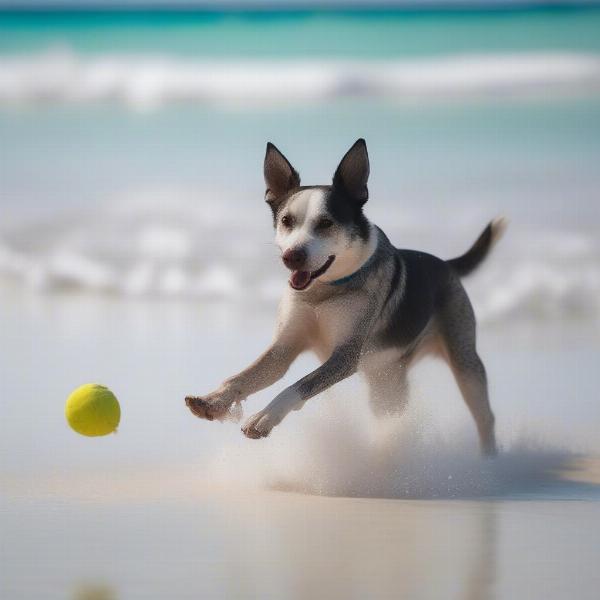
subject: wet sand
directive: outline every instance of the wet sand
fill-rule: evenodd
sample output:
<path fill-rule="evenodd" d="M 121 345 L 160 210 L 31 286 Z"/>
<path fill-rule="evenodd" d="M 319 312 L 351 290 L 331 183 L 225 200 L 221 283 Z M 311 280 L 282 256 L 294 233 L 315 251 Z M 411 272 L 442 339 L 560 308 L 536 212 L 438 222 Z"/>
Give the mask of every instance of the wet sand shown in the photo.
<path fill-rule="evenodd" d="M 290 417 L 267 441 L 245 440 L 236 424 L 205 423 L 193 419 L 182 404 L 185 393 L 205 390 L 255 356 L 270 337 L 271 314 L 257 311 L 251 321 L 233 312 L 189 304 L 28 295 L 4 289 L 0 319 L 4 340 L 0 370 L 3 413 L 0 441 L 0 595 L 3 599 L 272 598 L 545 599 L 597 599 L 600 582 L 600 462 L 597 458 L 597 376 L 593 366 L 599 342 L 595 330 L 574 326 L 549 332 L 547 327 L 516 333 L 483 328 L 479 339 L 487 361 L 503 451 L 496 461 L 480 460 L 472 424 L 448 375 L 435 363 L 422 365 L 413 385 L 413 411 L 398 429 L 379 430 L 369 419 L 360 382 L 350 381 Z M 117 435 L 87 440 L 67 429 L 62 412 L 65 395 L 79 383 L 96 380 L 110 385 L 120 397 L 124 417 Z M 287 383 L 312 366 L 309 357 L 292 368 Z M 260 409 L 273 391 L 252 398 L 247 412 Z"/>
<path fill-rule="evenodd" d="M 596 483 L 594 501 L 585 485 L 596 476 L 600 461 L 588 458 L 586 470 L 577 470 L 579 483 L 557 485 L 553 494 L 539 499 L 420 500 L 337 498 L 233 488 L 219 488 L 199 483 L 199 466 L 153 473 L 119 473 L 39 480 L 3 482 L 2 598 L 356 598 L 458 598 L 467 600 L 489 598 L 592 599 L 597 597 L 600 526 L 600 489 Z M 578 493 L 586 499 L 560 499 Z"/>

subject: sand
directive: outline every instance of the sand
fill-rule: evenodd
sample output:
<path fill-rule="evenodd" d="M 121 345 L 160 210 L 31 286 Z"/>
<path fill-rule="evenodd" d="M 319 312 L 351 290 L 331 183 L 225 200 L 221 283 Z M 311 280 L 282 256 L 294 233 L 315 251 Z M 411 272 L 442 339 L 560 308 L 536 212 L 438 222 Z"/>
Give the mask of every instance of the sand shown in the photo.
<path fill-rule="evenodd" d="M 184 394 L 205 390 L 258 353 L 270 335 L 270 315 L 256 314 L 251 321 L 231 310 L 183 304 L 90 298 L 80 295 L 38 298 L 4 290 L 0 322 L 5 342 L 0 365 L 3 416 L 0 439 L 0 595 L 3 599 L 272 598 L 544 599 L 596 599 L 600 583 L 600 449 L 597 445 L 597 376 L 593 366 L 598 346 L 597 332 L 575 324 L 549 333 L 545 327 L 511 332 L 482 328 L 479 344 L 488 363 L 502 451 L 495 461 L 480 459 L 474 429 L 448 374 L 437 363 L 424 364 L 414 378 L 412 408 L 401 423 L 376 423 L 368 415 L 360 382 L 350 380 L 289 417 L 269 439 L 257 442 L 243 437 L 237 425 L 201 422 L 190 416 L 183 403 Z M 67 428 L 62 410 L 67 393 L 82 382 L 96 380 L 111 386 L 120 399 L 124 414 L 118 434 L 98 439 L 81 438 Z M 308 357 L 293 368 L 285 381 L 292 381 L 313 364 Z M 263 406 L 273 392 L 264 392 L 248 403 L 247 413 Z"/>
<path fill-rule="evenodd" d="M 2 508 L 3 528 L 2 565 L 11 567 L 3 576 L 3 598 L 83 598 L 90 597 L 113 598 L 465 598 L 596 598 L 598 580 L 597 566 L 600 534 L 600 493 L 592 501 L 587 490 L 584 499 L 560 499 L 560 492 L 538 499 L 418 500 L 325 497 L 220 486 L 201 481 L 199 466 L 161 471 L 55 476 L 26 483 L 23 479 L 4 480 Z M 577 481 L 591 485 L 600 469 L 600 459 L 589 457 L 575 470 Z M 564 483 L 563 496 L 575 493 L 572 470 L 556 477 Z"/>

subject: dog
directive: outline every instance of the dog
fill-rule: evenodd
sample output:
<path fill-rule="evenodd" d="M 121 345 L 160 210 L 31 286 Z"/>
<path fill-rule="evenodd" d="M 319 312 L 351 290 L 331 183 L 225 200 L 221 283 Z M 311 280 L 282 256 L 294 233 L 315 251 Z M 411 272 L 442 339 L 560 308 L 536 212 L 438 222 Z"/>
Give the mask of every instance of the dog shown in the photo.
<path fill-rule="evenodd" d="M 228 418 L 237 404 L 282 378 L 299 353 L 314 350 L 322 365 L 280 393 L 265 409 L 250 417 L 241 428 L 247 438 L 264 438 L 293 410 L 300 410 L 306 401 L 357 372 L 363 374 L 369 387 L 369 403 L 376 416 L 399 415 L 406 409 L 409 389 L 407 375 L 410 367 L 426 354 L 440 355 L 449 366 L 476 425 L 483 455 L 496 454 L 494 417 L 488 398 L 486 371 L 476 349 L 476 323 L 473 308 L 460 280 L 480 265 L 505 228 L 504 219 L 491 221 L 465 255 L 446 261 L 420 251 L 396 249 L 383 232 L 366 218 L 363 208 L 368 199 L 369 157 L 365 141 L 359 138 L 345 155 L 334 173 L 332 185 L 301 186 L 298 172 L 275 146 L 268 142 L 264 161 L 265 197 L 272 213 L 276 241 L 283 263 L 292 272 L 280 307 L 275 336 L 269 348 L 245 370 L 227 380 L 216 390 L 204 396 L 188 396 L 185 402 L 195 416 L 209 420 Z"/>

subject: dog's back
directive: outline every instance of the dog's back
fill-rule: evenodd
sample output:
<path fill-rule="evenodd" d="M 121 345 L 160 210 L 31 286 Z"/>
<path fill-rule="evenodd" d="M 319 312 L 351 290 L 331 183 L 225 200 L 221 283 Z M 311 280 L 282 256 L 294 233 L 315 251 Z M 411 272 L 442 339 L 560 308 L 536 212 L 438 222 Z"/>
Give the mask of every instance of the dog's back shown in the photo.
<path fill-rule="evenodd" d="M 459 279 L 473 272 L 486 257 L 494 243 L 498 240 L 505 228 L 504 219 L 491 221 L 468 251 L 459 257 L 446 261 L 425 252 L 392 248 L 386 236 L 380 230 L 381 244 L 390 246 L 388 260 L 393 264 L 389 281 L 389 289 L 382 310 L 388 322 L 381 332 L 377 341 L 383 348 L 391 346 L 408 346 L 418 337 L 437 314 L 442 314 L 457 293 L 466 296 Z"/>

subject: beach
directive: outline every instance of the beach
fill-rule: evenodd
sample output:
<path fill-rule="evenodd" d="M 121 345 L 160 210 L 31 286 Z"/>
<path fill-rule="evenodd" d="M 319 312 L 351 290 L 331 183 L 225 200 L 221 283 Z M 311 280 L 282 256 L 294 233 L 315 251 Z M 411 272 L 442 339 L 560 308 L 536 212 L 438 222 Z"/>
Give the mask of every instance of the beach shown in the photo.
<path fill-rule="evenodd" d="M 473 598 L 516 597 L 563 598 L 570 594 L 587 599 L 594 599 L 598 576 L 589 556 L 597 552 L 598 503 L 565 501 L 418 501 L 307 497 L 267 493 L 194 493 L 185 499 L 173 498 L 149 501 L 147 496 L 118 503 L 101 504 L 90 489 L 91 496 L 58 503 L 38 502 L 21 507 L 5 528 L 15 541 L 9 555 L 18 566 L 4 582 L 6 597 L 86 598 L 85 593 L 105 594 L 99 597 L 151 598 L 207 596 L 213 598 L 365 598 Z M 42 551 L 52 540 L 56 543 L 50 556 Z M 24 544 L 23 520 L 31 532 Z M 31 563 L 38 565 L 32 575 Z"/>
<path fill-rule="evenodd" d="M 600 130 L 598 9 L 558 13 L 535 10 L 503 14 L 354 15 L 334 14 L 203 16 L 118 14 L 33 16 L 0 13 L 0 598 L 5 599 L 320 598 L 595 599 L 600 582 L 600 418 L 598 358 L 600 349 Z M 345 150 L 359 137 L 366 137 L 371 164 L 370 197 L 364 211 L 399 247 L 420 249 L 448 259 L 463 253 L 492 217 L 508 217 L 508 231 L 481 269 L 464 281 L 478 319 L 478 349 L 487 369 L 501 452 L 495 460 L 480 458 L 474 425 L 445 364 L 431 359 L 419 364 L 411 379 L 411 405 L 402 420 L 377 421 L 369 412 L 365 385 L 357 375 L 312 399 L 261 441 L 244 438 L 238 423 L 201 422 L 186 409 L 184 396 L 209 392 L 255 359 L 272 340 L 278 301 L 288 278 L 273 241 L 271 214 L 263 199 L 262 163 L 266 141 L 275 142 L 300 172 L 305 184 L 327 183 Z M 122 418 L 117 434 L 87 439 L 68 429 L 63 404 L 71 391 L 87 381 L 109 385 L 121 402 Z M 250 398 L 243 408 L 248 417 L 317 365 L 315 357 L 303 354 L 278 384 Z M 290 40 L 278 55 L 272 51 L 273 40 Z M 281 85 L 288 70 L 296 87 Z M 309 52 L 305 39 L 320 39 Z M 324 40 L 318 31 L 338 32 Z"/>
<path fill-rule="evenodd" d="M 12 290 L 13 304 L 3 303 L 3 381 L 2 462 L 3 598 L 85 598 L 86 593 L 103 593 L 116 598 L 212 597 L 217 598 L 304 597 L 511 598 L 529 590 L 530 597 L 562 598 L 569 592 L 591 600 L 596 594 L 600 503 L 595 360 L 598 336 L 574 326 L 549 338 L 542 328 L 523 336 L 483 328 L 479 339 L 488 367 L 502 453 L 493 462 L 479 457 L 474 427 L 443 364 L 431 361 L 414 374 L 412 407 L 403 423 L 382 425 L 369 416 L 362 384 L 353 378 L 290 416 L 267 440 L 247 440 L 236 423 L 211 423 L 195 419 L 183 405 L 184 394 L 207 389 L 255 355 L 270 338 L 270 316 L 244 320 L 244 328 L 218 307 L 206 308 L 76 297 L 30 302 Z M 117 434 L 92 440 L 73 434 L 65 423 L 61 407 L 72 386 L 90 380 L 109 381 L 122 402 L 123 418 Z M 268 403 L 273 392 L 267 391 L 248 401 L 247 415 Z M 307 357 L 275 389 L 294 381 L 311 365 Z M 64 327 L 75 319 L 77 328 Z"/>

